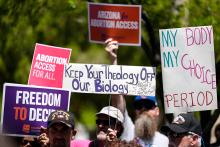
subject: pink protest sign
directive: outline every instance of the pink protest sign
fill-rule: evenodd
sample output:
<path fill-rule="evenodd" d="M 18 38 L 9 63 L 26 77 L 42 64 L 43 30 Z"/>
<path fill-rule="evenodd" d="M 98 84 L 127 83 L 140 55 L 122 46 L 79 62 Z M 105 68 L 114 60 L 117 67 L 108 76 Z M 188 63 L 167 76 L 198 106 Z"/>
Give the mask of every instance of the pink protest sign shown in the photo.
<path fill-rule="evenodd" d="M 31 85 L 43 86 L 52 87 L 62 88 L 63 76 L 64 64 L 69 62 L 70 54 L 71 56 L 71 49 L 58 47 L 40 44 L 37 43 L 35 46 L 34 56 L 33 56 L 31 68 L 29 75 L 29 79 L 28 84 Z"/>

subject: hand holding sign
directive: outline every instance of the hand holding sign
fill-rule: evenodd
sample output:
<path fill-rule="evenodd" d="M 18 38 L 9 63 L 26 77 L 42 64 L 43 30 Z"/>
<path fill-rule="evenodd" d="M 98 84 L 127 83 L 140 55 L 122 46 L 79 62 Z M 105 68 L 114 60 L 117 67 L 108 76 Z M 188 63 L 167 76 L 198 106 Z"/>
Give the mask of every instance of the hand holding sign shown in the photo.
<path fill-rule="evenodd" d="M 118 132 L 115 128 L 114 130 L 110 128 L 108 128 L 107 133 L 108 131 L 107 137 L 107 141 L 111 141 L 109 142 L 113 141 L 116 141 L 117 139 L 117 134 Z"/>
<path fill-rule="evenodd" d="M 49 143 L 49 139 L 46 132 L 47 132 L 47 129 L 43 127 L 41 127 L 41 132 L 40 136 L 37 137 L 37 139 L 38 141 L 41 146 L 42 147 L 47 147 Z"/>
<path fill-rule="evenodd" d="M 110 38 L 105 41 L 106 45 L 105 49 L 109 54 L 111 61 L 113 65 L 117 65 L 117 54 L 118 46 L 118 42 L 113 40 L 114 39 Z"/>

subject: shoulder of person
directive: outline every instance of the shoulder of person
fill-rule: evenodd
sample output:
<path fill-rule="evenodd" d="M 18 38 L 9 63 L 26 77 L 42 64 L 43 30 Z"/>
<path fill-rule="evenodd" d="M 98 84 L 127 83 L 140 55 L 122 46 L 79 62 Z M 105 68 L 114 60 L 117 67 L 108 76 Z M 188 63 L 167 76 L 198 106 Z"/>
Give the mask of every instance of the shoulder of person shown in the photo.
<path fill-rule="evenodd" d="M 169 141 L 168 137 L 161 133 L 157 131 L 155 133 L 154 140 L 155 140 L 168 144 L 169 142 Z"/>
<path fill-rule="evenodd" d="M 155 136 L 157 136 L 161 138 L 168 139 L 168 137 L 161 133 L 157 131 L 155 132 Z"/>

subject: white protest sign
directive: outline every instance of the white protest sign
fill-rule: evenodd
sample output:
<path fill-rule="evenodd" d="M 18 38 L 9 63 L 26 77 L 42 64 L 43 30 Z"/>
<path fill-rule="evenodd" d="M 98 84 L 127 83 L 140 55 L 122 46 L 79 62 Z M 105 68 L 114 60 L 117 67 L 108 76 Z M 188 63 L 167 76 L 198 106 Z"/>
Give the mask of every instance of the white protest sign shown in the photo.
<path fill-rule="evenodd" d="M 110 65 L 90 64 L 65 64 L 64 68 L 63 83 L 63 88 L 70 90 L 73 92 L 91 93 L 108 94 L 115 94 L 136 95 L 155 96 L 155 90 L 156 84 L 155 80 L 156 76 L 155 72 L 155 68 L 151 67 L 131 66 Z"/>
<path fill-rule="evenodd" d="M 217 107 L 216 79 L 215 65 L 214 48 L 213 30 L 212 26 L 201 26 L 199 27 L 178 28 L 170 29 L 164 29 L 159 31 L 160 38 L 161 58 L 162 63 L 161 64 L 162 68 L 163 80 L 164 97 L 165 111 L 166 113 L 183 112 L 196 111 L 216 109 Z"/>

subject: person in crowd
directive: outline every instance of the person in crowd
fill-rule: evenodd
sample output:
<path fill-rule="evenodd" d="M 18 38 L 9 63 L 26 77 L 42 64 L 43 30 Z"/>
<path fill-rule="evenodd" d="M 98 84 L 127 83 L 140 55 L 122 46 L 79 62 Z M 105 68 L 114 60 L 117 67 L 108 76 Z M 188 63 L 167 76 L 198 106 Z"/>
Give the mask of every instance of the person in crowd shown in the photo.
<path fill-rule="evenodd" d="M 122 125 L 124 121 L 124 117 L 120 110 L 112 106 L 105 106 L 107 107 L 103 107 L 96 115 L 96 128 L 97 132 L 96 135 L 96 139 L 91 141 L 92 140 L 73 140 L 71 144 L 71 147 L 103 147 L 108 146 L 108 143 L 116 140 L 120 137 L 123 130 L 123 125 Z"/>
<path fill-rule="evenodd" d="M 166 132 L 168 136 L 169 140 L 169 147 L 201 147 L 202 143 L 202 137 L 201 139 L 202 133 L 202 131 L 201 126 L 198 120 L 196 120 L 192 113 L 184 113 L 180 114 L 176 117 L 174 119 L 172 122 L 172 123 L 162 127 L 163 132 Z"/>
<path fill-rule="evenodd" d="M 220 124 L 219 124 L 215 127 L 215 131 L 214 134 L 215 132 L 216 142 L 210 145 L 210 147 L 219 147 L 220 145 Z"/>
<path fill-rule="evenodd" d="M 152 96 L 139 96 L 135 97 L 134 108 L 135 106 L 136 117 L 136 121 L 135 126 L 128 115 L 126 108 L 126 103 L 123 95 L 112 95 L 112 100 L 111 98 L 112 105 L 120 109 L 121 111 L 124 115 L 125 119 L 124 126 L 125 130 L 123 133 L 121 138 L 127 140 L 127 141 L 131 140 L 135 138 L 138 142 L 138 143 L 144 147 L 152 146 L 157 147 L 167 147 L 169 141 L 167 137 L 159 132 L 157 130 L 159 119 L 159 115 L 160 113 L 159 108 L 157 104 L 156 97 Z M 117 58 L 118 42 L 113 40 L 114 39 L 110 39 L 106 40 L 106 46 L 105 50 L 109 53 L 110 59 L 113 65 L 117 65 Z"/>
<path fill-rule="evenodd" d="M 47 128 L 46 132 L 41 134 L 38 138 L 38 140 L 42 147 L 70 147 L 71 140 L 73 139 L 76 134 L 76 130 L 74 128 L 75 124 L 74 122 L 74 118 L 72 113 L 61 110 L 58 110 L 53 112 L 49 115 L 47 124 Z"/>

